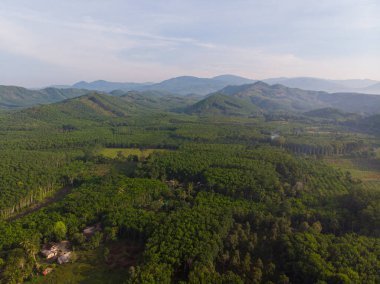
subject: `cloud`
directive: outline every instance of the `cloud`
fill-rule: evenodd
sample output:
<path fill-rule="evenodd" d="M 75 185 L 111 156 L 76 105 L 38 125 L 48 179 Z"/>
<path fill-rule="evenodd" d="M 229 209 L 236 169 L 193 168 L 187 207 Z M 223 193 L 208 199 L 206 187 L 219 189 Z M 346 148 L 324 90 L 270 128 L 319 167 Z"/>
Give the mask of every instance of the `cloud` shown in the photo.
<path fill-rule="evenodd" d="M 26 1 L 14 1 L 4 0 L 0 5 L 0 56 L 7 57 L 2 68 L 12 70 L 4 83 L 12 83 L 12 76 L 21 82 L 20 73 L 11 68 L 12 62 L 25 62 L 37 85 L 82 80 L 104 79 L 126 81 L 155 81 L 165 79 L 170 76 L 185 75 L 211 76 L 223 73 L 234 73 L 256 78 L 283 76 L 311 76 L 336 78 L 365 77 L 380 79 L 380 32 L 379 3 L 369 0 L 346 0 L 309 2 L 297 0 L 283 1 L 256 1 L 238 0 L 202 1 L 198 0 L 186 1 L 175 0 L 159 1 L 84 0 L 55 2 L 46 0 Z M 26 74 L 22 71 L 24 80 L 30 84 Z"/>

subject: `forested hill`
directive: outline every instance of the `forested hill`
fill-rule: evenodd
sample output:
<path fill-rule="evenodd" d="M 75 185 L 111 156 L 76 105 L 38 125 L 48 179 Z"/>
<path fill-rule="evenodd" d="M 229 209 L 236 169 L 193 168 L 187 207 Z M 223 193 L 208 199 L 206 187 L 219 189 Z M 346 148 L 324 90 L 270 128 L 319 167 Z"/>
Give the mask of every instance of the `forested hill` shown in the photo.
<path fill-rule="evenodd" d="M 156 91 L 132 91 L 124 92 L 119 90 L 111 92 L 111 96 L 119 96 L 123 100 L 128 102 L 142 109 L 149 111 L 180 111 L 184 108 L 197 102 L 201 97 L 196 95 L 192 96 L 183 96 L 173 95 L 169 93 Z"/>
<path fill-rule="evenodd" d="M 223 115 L 259 115 L 261 111 L 255 104 L 249 103 L 242 99 L 237 97 L 228 96 L 223 94 L 215 94 L 204 99 L 200 101 L 193 105 L 186 108 L 185 112 L 192 114 L 209 115 L 216 115 L 214 114 Z"/>
<path fill-rule="evenodd" d="M 62 101 L 66 99 L 77 97 L 89 93 L 89 90 L 83 90 L 70 88 L 66 89 L 51 88 L 47 88 L 40 90 L 30 90 L 25 88 L 13 86 L 0 86 L 0 109 L 8 109 L 23 108 L 32 106 L 40 104 L 47 104 Z"/>
<path fill-rule="evenodd" d="M 26 125 L 35 125 L 39 126 L 43 123 L 55 126 L 69 125 L 72 127 L 77 128 L 82 125 L 101 125 L 107 122 L 113 121 L 117 124 L 119 120 L 125 123 L 125 119 L 129 118 L 142 117 L 145 115 L 159 114 L 166 111 L 181 112 L 183 108 L 195 102 L 198 98 L 188 97 L 180 97 L 152 94 L 148 92 L 129 92 L 115 96 L 107 94 L 101 94 L 92 92 L 85 95 L 55 103 L 46 105 L 35 106 L 5 115 L 6 119 L 5 125 L 12 120 L 12 124 L 26 127 Z"/>
<path fill-rule="evenodd" d="M 255 105 L 265 111 L 270 112 L 276 111 L 299 112 L 303 112 L 325 107 L 336 108 L 347 112 L 364 113 L 370 114 L 373 113 L 378 113 L 380 109 L 380 96 L 354 93 L 330 93 L 314 91 L 310 91 L 293 88 L 289 88 L 279 84 L 273 85 L 269 85 L 263 82 L 257 82 L 253 84 L 238 86 L 229 86 L 218 92 L 220 93 L 239 98 Z"/>
<path fill-rule="evenodd" d="M 347 122 L 346 124 L 358 131 L 365 132 L 378 135 L 380 134 L 380 116 L 378 113 L 377 115 L 367 116 L 369 117 L 364 117 L 355 121 Z"/>
<path fill-rule="evenodd" d="M 24 110 L 13 115 L 16 117 L 21 115 L 23 120 L 27 117 L 41 121 L 52 122 L 60 122 L 69 120 L 78 121 L 78 119 L 82 120 L 86 120 L 90 122 L 103 121 L 109 118 L 125 117 L 132 114 L 136 114 L 140 109 L 131 103 L 118 97 L 95 93 L 92 93 L 79 97 L 48 105 L 38 106 Z"/>

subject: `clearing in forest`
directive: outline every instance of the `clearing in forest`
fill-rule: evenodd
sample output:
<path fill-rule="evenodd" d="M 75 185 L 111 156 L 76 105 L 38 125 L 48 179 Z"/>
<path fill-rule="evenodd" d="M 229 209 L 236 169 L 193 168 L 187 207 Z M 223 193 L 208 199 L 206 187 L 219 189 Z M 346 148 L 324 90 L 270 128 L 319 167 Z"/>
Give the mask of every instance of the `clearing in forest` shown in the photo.
<path fill-rule="evenodd" d="M 332 166 L 345 172 L 346 171 L 350 172 L 353 178 L 363 180 L 364 185 L 372 189 L 380 189 L 380 158 L 362 158 L 340 157 L 328 157 L 324 160 Z"/>
<path fill-rule="evenodd" d="M 130 155 L 135 155 L 139 157 L 140 158 L 145 158 L 147 157 L 154 152 L 164 152 L 169 150 L 163 149 L 150 149 L 130 148 L 103 148 L 100 152 L 100 154 L 108 158 L 115 158 L 119 155 L 121 155 L 125 157 L 127 157 Z"/>

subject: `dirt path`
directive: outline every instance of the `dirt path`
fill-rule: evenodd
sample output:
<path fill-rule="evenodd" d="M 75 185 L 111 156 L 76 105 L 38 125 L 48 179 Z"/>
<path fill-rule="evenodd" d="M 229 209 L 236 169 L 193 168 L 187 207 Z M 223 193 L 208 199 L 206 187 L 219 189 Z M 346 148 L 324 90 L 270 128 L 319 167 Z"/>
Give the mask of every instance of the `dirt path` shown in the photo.
<path fill-rule="evenodd" d="M 23 210 L 15 215 L 8 218 L 7 221 L 13 221 L 32 213 L 53 203 L 59 201 L 65 197 L 73 188 L 72 186 L 66 186 L 57 191 L 54 195 L 50 197 L 45 199 L 41 202 L 37 204 L 31 206 Z"/>

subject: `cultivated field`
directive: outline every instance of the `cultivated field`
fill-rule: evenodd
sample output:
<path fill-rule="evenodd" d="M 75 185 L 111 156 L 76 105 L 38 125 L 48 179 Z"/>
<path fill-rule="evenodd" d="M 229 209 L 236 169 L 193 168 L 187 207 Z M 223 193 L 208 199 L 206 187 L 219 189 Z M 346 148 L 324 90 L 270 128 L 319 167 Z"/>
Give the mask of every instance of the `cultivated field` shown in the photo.
<path fill-rule="evenodd" d="M 356 179 L 360 179 L 368 188 L 378 189 L 380 190 L 380 158 L 365 159 L 367 158 L 359 158 L 337 157 L 332 158 L 328 157 L 324 159 L 326 162 L 334 167 L 343 171 L 348 171 L 351 173 L 352 177 Z"/>

